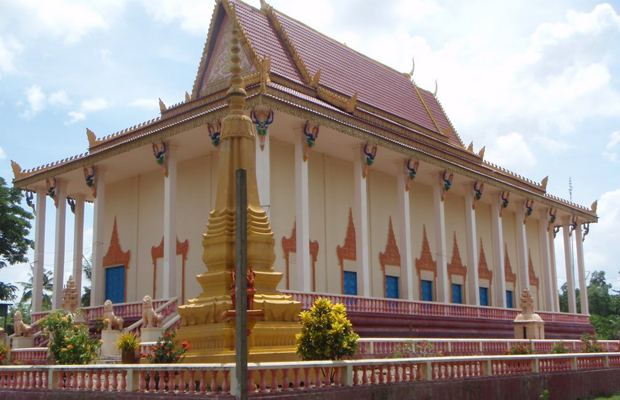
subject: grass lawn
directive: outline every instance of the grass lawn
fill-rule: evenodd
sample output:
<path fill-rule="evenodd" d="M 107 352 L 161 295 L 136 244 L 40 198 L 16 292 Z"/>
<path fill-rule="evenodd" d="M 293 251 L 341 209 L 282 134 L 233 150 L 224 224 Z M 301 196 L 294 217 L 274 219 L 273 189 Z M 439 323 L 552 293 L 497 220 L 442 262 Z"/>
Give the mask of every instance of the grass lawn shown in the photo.
<path fill-rule="evenodd" d="M 620 400 L 620 394 L 615 394 L 609 397 L 598 397 L 590 400 Z"/>

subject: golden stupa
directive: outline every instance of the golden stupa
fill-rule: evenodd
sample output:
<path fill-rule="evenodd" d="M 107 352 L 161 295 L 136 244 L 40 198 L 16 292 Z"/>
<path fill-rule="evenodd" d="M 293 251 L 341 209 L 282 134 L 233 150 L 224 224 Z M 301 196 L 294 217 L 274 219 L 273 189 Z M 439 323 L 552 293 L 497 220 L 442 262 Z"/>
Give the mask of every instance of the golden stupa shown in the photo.
<path fill-rule="evenodd" d="M 247 170 L 247 252 L 248 268 L 254 272 L 253 314 L 260 316 L 253 320 L 248 316 L 248 328 L 252 331 L 248 338 L 249 362 L 298 360 L 295 351 L 295 334 L 300 331 L 299 316 L 301 304 L 292 300 L 291 296 L 280 293 L 276 288 L 283 274 L 274 270 L 273 265 L 275 258 L 275 240 L 267 215 L 260 205 L 256 175 L 255 140 L 252 121 L 244 112 L 246 93 L 241 75 L 238 27 L 233 25 L 230 88 L 227 93 L 229 112 L 222 122 L 220 158 L 215 209 L 210 212 L 207 231 L 203 236 L 203 261 L 208 271 L 196 277 L 203 290 L 197 298 L 187 300 L 189 304 L 177 308 L 183 324 L 177 334 L 178 341 L 188 341 L 192 346 L 185 358 L 185 363 L 220 362 L 235 362 L 235 320 L 226 318 L 227 311 L 234 309 L 231 294 L 236 257 L 235 252 L 235 170 L 242 169 Z"/>

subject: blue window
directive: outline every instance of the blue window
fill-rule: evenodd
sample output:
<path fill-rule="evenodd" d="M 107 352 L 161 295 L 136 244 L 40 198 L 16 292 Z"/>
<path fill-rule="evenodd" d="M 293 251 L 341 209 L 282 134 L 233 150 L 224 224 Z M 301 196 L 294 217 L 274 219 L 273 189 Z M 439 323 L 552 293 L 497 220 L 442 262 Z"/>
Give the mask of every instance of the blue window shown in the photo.
<path fill-rule="evenodd" d="M 431 281 L 425 280 L 421 280 L 422 301 L 433 301 L 433 282 Z"/>
<path fill-rule="evenodd" d="M 506 290 L 506 304 L 507 308 L 514 308 L 513 301 L 513 291 L 511 290 Z"/>
<path fill-rule="evenodd" d="M 125 303 L 125 267 L 123 264 L 122 266 L 105 268 L 105 300 L 109 300 L 113 303 Z"/>
<path fill-rule="evenodd" d="M 480 305 L 483 306 L 487 306 L 489 305 L 488 298 L 488 288 L 484 287 L 480 287 L 479 289 Z"/>
<path fill-rule="evenodd" d="M 385 278 L 386 290 L 386 298 L 399 298 L 399 278 L 395 276 L 387 276 L 387 274 Z"/>
<path fill-rule="evenodd" d="M 452 284 L 452 302 L 458 304 L 462 304 L 462 285 L 460 284 Z"/>
<path fill-rule="evenodd" d="M 348 271 L 344 271 L 344 294 L 349 295 L 357 295 L 357 273 L 355 272 Z"/>

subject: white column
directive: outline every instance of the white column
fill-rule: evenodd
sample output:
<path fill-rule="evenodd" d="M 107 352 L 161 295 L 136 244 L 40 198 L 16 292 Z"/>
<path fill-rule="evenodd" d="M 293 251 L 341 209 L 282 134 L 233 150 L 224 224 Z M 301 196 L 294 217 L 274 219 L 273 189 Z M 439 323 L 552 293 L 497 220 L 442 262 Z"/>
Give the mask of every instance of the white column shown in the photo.
<path fill-rule="evenodd" d="M 504 252 L 503 229 L 502 219 L 500 216 L 500 194 L 496 194 L 491 202 L 493 247 L 493 267 L 494 287 L 495 301 L 494 305 L 497 307 L 506 308 L 506 288 L 505 273 Z"/>
<path fill-rule="evenodd" d="M 401 266 L 400 289 L 400 297 L 411 301 L 415 299 L 419 300 L 420 298 L 418 287 L 414 282 L 413 261 L 411 243 L 410 198 L 409 193 L 406 189 L 406 181 L 408 173 L 404 170 L 407 162 L 397 162 L 397 185 L 398 195 L 399 217 L 398 225 L 399 227 L 399 246 Z M 412 191 L 413 185 L 410 188 Z"/>
<path fill-rule="evenodd" d="M 575 237 L 577 254 L 578 274 L 579 280 L 580 296 L 581 310 L 581 314 L 588 315 L 589 313 L 589 309 L 587 291 L 586 280 L 585 275 L 584 254 L 583 250 L 582 229 L 581 224 L 578 224 L 575 231 L 576 235 Z"/>
<path fill-rule="evenodd" d="M 520 286 L 519 289 L 521 291 L 530 287 L 529 282 L 528 255 L 526 232 L 526 224 L 524 224 L 525 216 L 525 206 L 524 202 L 519 202 L 517 205 L 515 226 L 516 224 L 517 254 L 517 260 L 518 278 Z M 520 293 L 516 293 L 518 299 L 520 297 Z"/>
<path fill-rule="evenodd" d="M 265 135 L 265 142 L 264 149 L 261 150 L 258 135 L 256 134 L 255 146 L 256 158 L 256 173 L 259 196 L 259 200 L 261 205 L 269 217 L 270 213 L 270 134 Z"/>
<path fill-rule="evenodd" d="M 96 190 L 97 196 L 94 201 L 93 222 L 93 248 L 91 282 L 91 299 L 90 297 L 91 306 L 102 305 L 104 301 L 104 279 L 103 258 L 105 250 L 104 245 L 104 220 L 105 198 L 105 170 L 96 166 Z"/>
<path fill-rule="evenodd" d="M 355 194 L 354 215 L 354 219 L 356 230 L 356 259 L 358 279 L 358 294 L 367 297 L 371 296 L 370 265 L 370 256 L 369 251 L 370 247 L 368 223 L 368 208 L 367 179 L 363 177 L 363 162 L 362 158 L 363 150 L 363 145 L 359 146 L 355 146 L 353 150 L 354 178 L 354 190 Z"/>
<path fill-rule="evenodd" d="M 557 274 L 555 254 L 555 249 L 554 242 L 555 240 L 553 228 L 551 228 L 548 234 L 549 251 L 550 259 L 551 272 L 552 298 L 553 312 L 560 312 L 559 297 L 557 285 Z"/>
<path fill-rule="evenodd" d="M 570 241 L 571 241 L 570 234 L 570 217 L 565 217 L 563 220 L 564 250 L 565 254 L 565 261 L 566 271 L 568 302 L 569 313 L 576 313 L 576 300 L 574 282 L 573 272 L 572 255 Z"/>
<path fill-rule="evenodd" d="M 436 263 L 437 267 L 437 302 L 449 303 L 450 299 L 450 294 L 449 279 L 447 271 L 447 260 L 445 228 L 445 218 L 444 203 L 441 198 L 442 196 L 442 189 L 444 185 L 442 178 L 442 172 L 434 176 L 435 183 L 433 185 L 434 208 L 435 214 Z"/>
<path fill-rule="evenodd" d="M 301 131 L 297 131 L 295 135 L 299 137 L 295 140 L 295 167 L 296 211 L 296 229 L 297 285 L 296 289 L 308 293 L 312 291 L 312 277 L 309 242 L 309 195 L 308 166 L 309 160 L 304 161 L 304 146 L 303 141 L 305 137 Z"/>
<path fill-rule="evenodd" d="M 73 276 L 77 288 L 78 304 L 81 305 L 82 285 L 83 248 L 84 215 L 84 198 L 81 194 L 75 197 L 75 210 L 74 214 L 75 218 L 74 233 L 73 269 Z"/>
<path fill-rule="evenodd" d="M 466 237 L 467 243 L 467 268 L 468 294 L 467 298 L 470 305 L 480 305 L 479 287 L 478 266 L 477 234 L 476 225 L 476 212 L 473 208 L 473 189 L 471 184 L 467 184 L 465 187 L 465 205 L 466 227 L 467 233 Z"/>
<path fill-rule="evenodd" d="M 168 152 L 166 160 L 168 168 L 168 177 L 165 177 L 164 200 L 164 249 L 163 272 L 163 298 L 171 298 L 176 296 L 177 268 L 176 244 L 177 234 L 177 223 L 176 218 L 177 200 L 177 164 L 176 155 L 177 147 L 168 143 Z"/>
<path fill-rule="evenodd" d="M 36 194 L 37 194 L 36 207 L 36 219 L 34 249 L 33 276 L 32 299 L 31 312 L 38 312 L 42 311 L 43 284 L 44 266 L 45 236 L 46 199 L 46 189 L 37 189 Z"/>
<path fill-rule="evenodd" d="M 56 179 L 56 195 L 58 204 L 56 212 L 56 217 L 54 259 L 53 291 L 52 302 L 52 310 L 54 310 L 62 308 L 62 293 L 64 281 L 65 241 L 66 209 L 66 182 Z"/>
<path fill-rule="evenodd" d="M 551 265 L 548 228 L 548 217 L 549 209 L 546 208 L 539 211 L 540 217 L 538 221 L 539 225 L 539 232 L 541 252 L 542 265 L 543 279 L 543 283 L 541 287 L 544 293 L 544 309 L 542 304 L 540 307 L 541 309 L 547 311 L 554 311 L 553 296 L 553 290 L 554 286 L 551 269 Z"/>

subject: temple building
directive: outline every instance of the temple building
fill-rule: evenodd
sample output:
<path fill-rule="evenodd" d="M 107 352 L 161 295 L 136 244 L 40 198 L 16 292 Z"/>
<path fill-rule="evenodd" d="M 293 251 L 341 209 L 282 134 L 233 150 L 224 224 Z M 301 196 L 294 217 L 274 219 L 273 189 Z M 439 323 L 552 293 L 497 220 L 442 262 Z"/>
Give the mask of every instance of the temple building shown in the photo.
<path fill-rule="evenodd" d="M 146 294 L 155 299 L 177 298 L 180 305 L 203 291 L 195 276 L 205 273 L 202 242 L 209 211 L 214 208 L 218 171 L 221 121 L 226 114 L 232 28 L 237 26 L 242 41 L 241 66 L 247 93 L 245 112 L 255 124 L 257 181 L 260 203 L 268 215 L 276 240 L 275 270 L 283 273 L 278 289 L 302 301 L 304 309 L 315 294 L 330 294 L 346 304 L 355 327 L 363 334 L 387 336 L 428 335 L 499 336 L 510 334 L 522 290 L 530 289 L 534 307 L 547 324 L 547 337 L 568 337 L 589 329 L 587 296 L 581 296 L 581 314 L 577 315 L 574 281 L 586 292 L 583 244 L 591 223 L 597 222 L 596 201 L 588 209 L 546 193 L 547 177 L 537 183 L 484 160 L 485 149 L 465 145 L 434 93 L 417 86 L 411 73 L 399 72 L 365 56 L 262 3 L 261 10 L 236 0 L 217 0 L 194 85 L 180 104 L 166 105 L 160 100 L 160 116 L 110 135 L 87 127 L 88 152 L 28 170 L 13 162 L 14 186 L 24 190 L 36 216 L 34 269 L 33 312 L 41 311 L 43 266 L 45 253 L 54 253 L 53 308 L 61 308 L 65 243 L 74 240 L 74 284 L 81 290 L 85 202 L 94 204 L 91 306 L 101 305 L 108 298 L 114 303 L 139 302 Z M 556 273 L 559 267 L 567 272 L 569 313 L 560 313 Z M 55 238 L 45 238 L 45 202 L 54 202 L 56 211 Z M 554 243 L 557 234 L 563 238 L 566 265 L 556 265 Z M 64 237 L 68 211 L 75 214 L 75 238 Z M 576 247 L 576 266 L 572 263 L 571 242 Z"/>

